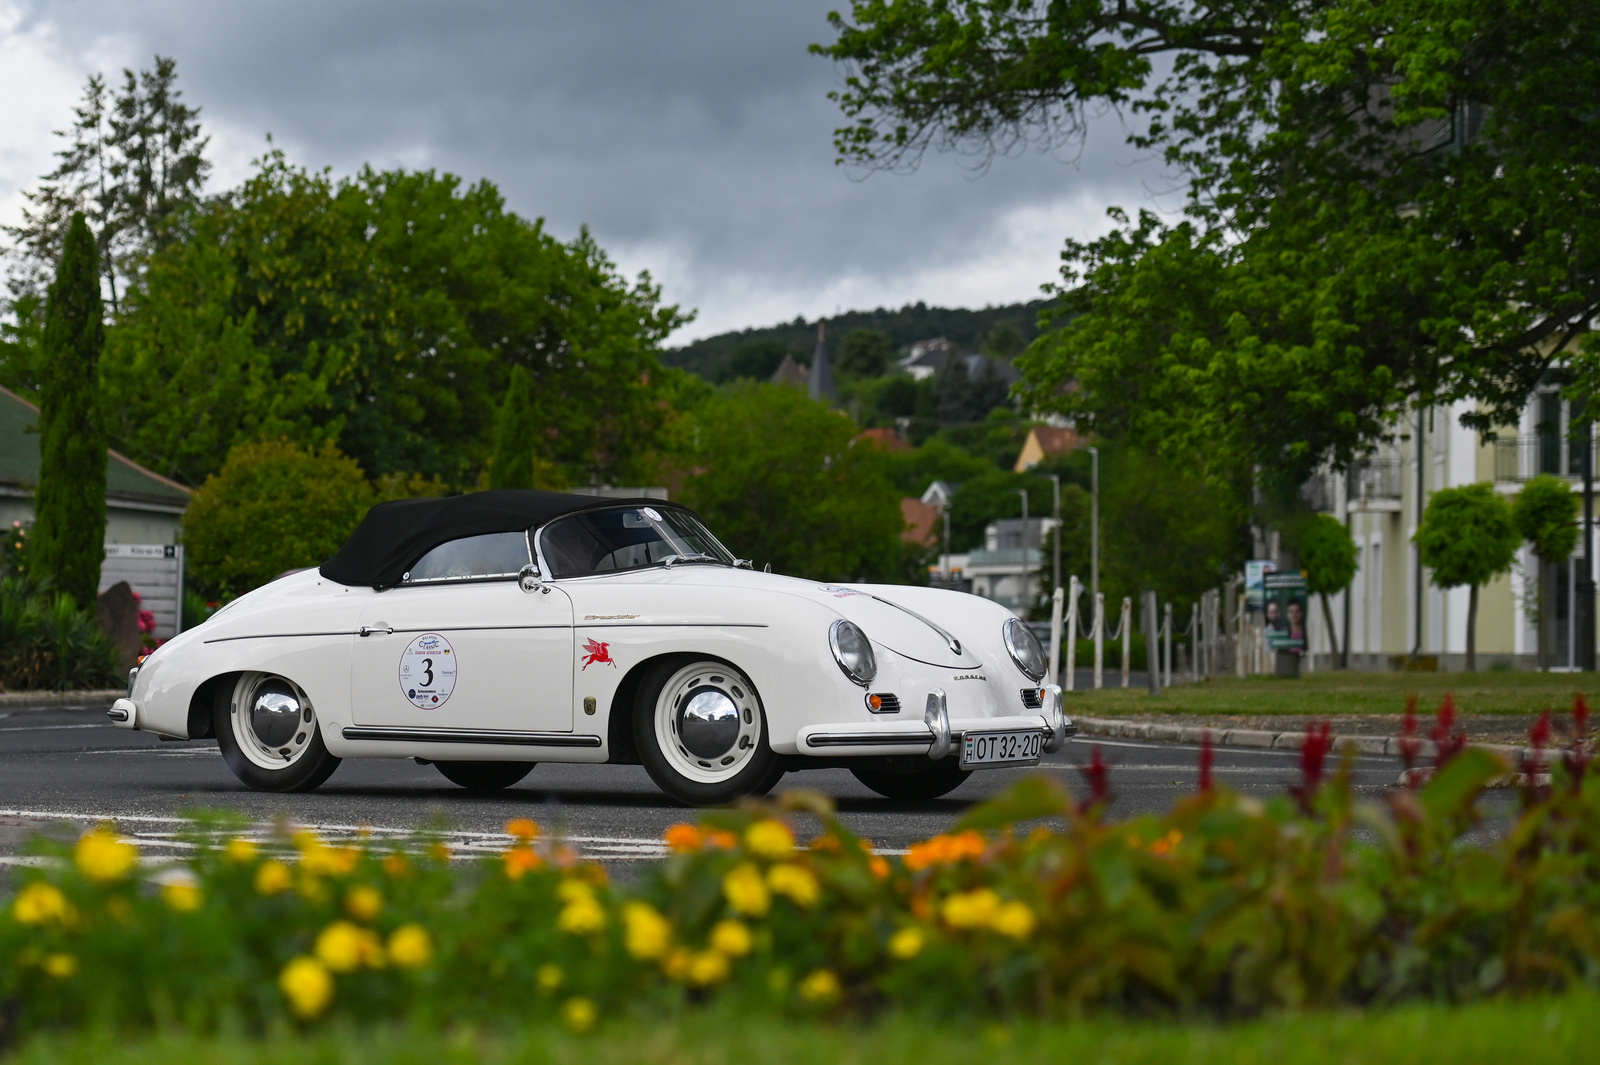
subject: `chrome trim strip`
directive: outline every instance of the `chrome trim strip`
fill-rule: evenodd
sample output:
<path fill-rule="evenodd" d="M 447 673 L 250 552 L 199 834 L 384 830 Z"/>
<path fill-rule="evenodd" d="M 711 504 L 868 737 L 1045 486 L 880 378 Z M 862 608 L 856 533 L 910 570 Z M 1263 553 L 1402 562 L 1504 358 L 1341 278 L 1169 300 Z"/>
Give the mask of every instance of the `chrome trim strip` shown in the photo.
<path fill-rule="evenodd" d="M 808 735 L 805 742 L 808 747 L 860 746 L 919 746 L 929 744 L 933 736 L 902 732 L 889 732 L 887 733 L 825 733 Z"/>
<path fill-rule="evenodd" d="M 735 628 L 766 628 L 771 627 L 766 623 L 702 622 L 620 622 L 586 622 L 574 624 L 574 628 L 661 627 Z"/>
<path fill-rule="evenodd" d="M 225 637 L 219 637 L 203 640 L 203 644 L 209 644 L 254 639 L 309 637 L 340 636 L 360 636 L 359 630 L 346 630 L 342 631 L 255 634 Z"/>
<path fill-rule="evenodd" d="M 351 726 L 341 729 L 343 738 L 349 740 L 462 743 L 527 746 L 597 748 L 602 747 L 602 738 L 596 735 L 543 733 L 488 730 L 462 730 L 416 727 L 390 727 Z"/>
<path fill-rule="evenodd" d="M 962 654 L 962 646 L 959 640 L 950 633 L 926 617 L 900 604 L 868 592 L 870 598 L 904 612 L 928 626 L 941 636 L 946 642 L 952 652 L 958 656 Z"/>

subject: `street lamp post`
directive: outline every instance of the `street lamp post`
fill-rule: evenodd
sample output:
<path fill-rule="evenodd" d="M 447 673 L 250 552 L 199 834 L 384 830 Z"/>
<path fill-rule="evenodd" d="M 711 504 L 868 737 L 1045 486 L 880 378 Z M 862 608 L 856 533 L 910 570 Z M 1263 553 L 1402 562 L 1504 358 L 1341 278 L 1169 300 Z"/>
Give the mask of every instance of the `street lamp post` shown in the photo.
<path fill-rule="evenodd" d="M 1052 589 L 1061 588 L 1060 558 L 1061 552 L 1061 516 L 1060 493 L 1060 476 L 1052 473 L 1049 477 L 1053 485 L 1053 507 L 1052 514 L 1054 522 L 1054 529 L 1052 581 Z"/>
<path fill-rule="evenodd" d="M 1091 473 L 1091 598 L 1098 597 L 1100 588 L 1099 581 L 1099 519 L 1098 492 L 1099 488 L 1098 463 L 1099 452 L 1096 446 L 1085 448 L 1092 456 Z"/>

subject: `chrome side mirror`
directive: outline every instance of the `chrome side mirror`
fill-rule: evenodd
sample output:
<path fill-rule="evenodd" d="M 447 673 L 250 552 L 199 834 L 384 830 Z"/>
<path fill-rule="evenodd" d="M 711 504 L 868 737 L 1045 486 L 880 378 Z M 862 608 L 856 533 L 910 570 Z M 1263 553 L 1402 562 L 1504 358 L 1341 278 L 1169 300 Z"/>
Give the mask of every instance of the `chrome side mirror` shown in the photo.
<path fill-rule="evenodd" d="M 519 570 L 518 579 L 519 587 L 526 593 L 542 592 L 548 595 L 549 589 L 544 583 L 538 566 L 532 563 L 527 563 Z"/>

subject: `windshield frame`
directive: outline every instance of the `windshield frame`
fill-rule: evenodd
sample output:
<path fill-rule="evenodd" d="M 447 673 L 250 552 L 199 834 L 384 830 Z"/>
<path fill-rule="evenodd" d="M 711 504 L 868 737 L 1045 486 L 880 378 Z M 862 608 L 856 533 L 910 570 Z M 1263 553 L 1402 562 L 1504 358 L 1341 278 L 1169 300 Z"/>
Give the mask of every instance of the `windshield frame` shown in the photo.
<path fill-rule="evenodd" d="M 598 507 L 573 514 L 563 515 L 537 527 L 531 538 L 536 563 L 543 578 L 548 581 L 582 580 L 614 577 L 624 574 L 666 569 L 678 564 L 697 563 L 736 568 L 739 560 L 715 535 L 701 518 L 687 508 L 677 504 L 653 501 L 647 504 L 631 503 L 608 507 Z M 676 511 L 694 521 L 716 549 L 720 550 L 726 558 L 703 557 L 682 541 L 680 535 L 664 522 L 644 515 L 664 540 L 673 546 L 681 549 L 678 556 L 673 556 L 645 565 L 616 570 L 559 576 L 553 574 L 544 552 L 544 535 L 549 528 L 562 522 L 609 511 L 643 511 L 647 506 L 662 511 Z"/>

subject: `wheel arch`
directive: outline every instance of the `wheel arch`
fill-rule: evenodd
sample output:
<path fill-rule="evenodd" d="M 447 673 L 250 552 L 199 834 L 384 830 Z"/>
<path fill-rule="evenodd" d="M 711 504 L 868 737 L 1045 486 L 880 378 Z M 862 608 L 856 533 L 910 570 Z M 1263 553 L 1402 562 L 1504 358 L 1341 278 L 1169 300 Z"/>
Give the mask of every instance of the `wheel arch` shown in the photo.
<path fill-rule="evenodd" d="M 234 670 L 217 674 L 204 681 L 196 687 L 191 697 L 187 717 L 187 730 L 189 739 L 216 739 L 215 718 L 215 707 L 219 693 L 229 692 L 236 684 L 243 671 Z"/>
<path fill-rule="evenodd" d="M 717 661 L 748 676 L 750 672 L 722 654 L 705 651 L 672 651 L 654 655 L 641 661 L 628 670 L 613 694 L 607 722 L 608 763 L 638 765 L 641 761 L 634 735 L 634 717 L 637 712 L 637 696 L 642 681 L 653 669 L 668 664 L 681 664 L 699 660 Z M 765 713 L 765 703 L 752 678 L 757 701 Z"/>

